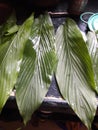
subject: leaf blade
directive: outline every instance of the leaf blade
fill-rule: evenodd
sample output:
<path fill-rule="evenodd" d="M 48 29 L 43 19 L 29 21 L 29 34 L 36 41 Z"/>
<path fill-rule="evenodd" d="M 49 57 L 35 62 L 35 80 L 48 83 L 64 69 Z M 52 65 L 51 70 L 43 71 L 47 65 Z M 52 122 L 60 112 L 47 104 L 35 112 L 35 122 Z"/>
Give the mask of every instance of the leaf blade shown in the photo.
<path fill-rule="evenodd" d="M 66 99 L 68 103 L 74 111 L 88 128 L 90 129 L 92 121 L 93 121 L 97 106 L 97 102 L 94 90 L 95 90 L 95 86 L 94 77 L 92 66 L 89 54 L 87 48 L 80 32 L 75 22 L 71 19 L 67 19 L 64 25 L 60 26 L 56 34 L 56 51 L 59 59 L 56 73 L 57 83 L 58 81 L 59 88 L 64 98 L 65 99 Z"/>
<path fill-rule="evenodd" d="M 98 65 L 98 43 L 97 32 L 91 32 L 89 31 L 87 35 L 87 45 L 90 56 L 92 61 L 94 73 L 94 76 L 96 84 L 96 89 L 95 89 L 98 94 L 98 73 L 97 69 Z"/>
<path fill-rule="evenodd" d="M 28 122 L 31 118 L 33 112 L 39 107 L 43 100 L 47 92 L 50 85 L 51 79 L 56 61 L 54 60 L 56 59 L 54 47 L 54 29 L 50 18 L 47 14 L 45 15 L 41 15 L 39 18 L 35 19 L 34 26 L 33 24 L 31 35 L 27 44 L 30 46 L 32 54 L 27 57 L 26 54 L 28 53 L 25 53 L 24 58 L 25 59 L 23 65 L 22 63 L 21 72 L 18 79 L 19 79 L 16 85 L 16 98 L 19 109 L 22 116 L 24 120 L 24 123 Z M 29 65 L 32 67 L 28 69 L 26 62 L 29 59 Z M 29 57 L 30 57 L 31 57 L 30 60 Z M 26 52 L 28 52 L 27 50 Z M 27 80 L 26 78 L 27 76 Z M 24 83 L 25 82 L 27 83 Z M 27 104 L 29 105 L 26 105 Z"/>

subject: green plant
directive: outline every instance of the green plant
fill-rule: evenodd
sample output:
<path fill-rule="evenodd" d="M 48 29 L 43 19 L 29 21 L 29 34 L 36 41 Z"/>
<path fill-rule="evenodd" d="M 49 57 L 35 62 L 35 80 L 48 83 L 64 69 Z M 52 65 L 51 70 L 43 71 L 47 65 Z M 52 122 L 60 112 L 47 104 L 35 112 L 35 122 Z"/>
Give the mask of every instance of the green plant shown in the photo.
<path fill-rule="evenodd" d="M 32 114 L 41 104 L 49 88 L 53 74 L 55 74 L 60 91 L 63 97 L 68 103 L 83 122 L 89 130 L 93 120 L 96 112 L 97 106 L 96 92 L 98 92 L 97 87 L 97 74 L 96 70 L 97 66 L 97 45 L 98 43 L 96 33 L 92 32 L 91 34 L 88 34 L 88 39 L 86 44 L 78 27 L 75 22 L 71 18 L 67 18 L 64 24 L 59 26 L 59 27 L 55 35 L 54 28 L 51 19 L 48 14 L 41 15 L 37 18 L 34 18 L 34 13 L 20 26 L 16 25 L 16 19 L 11 16 L 7 21 L 7 22 L 0 27 L 1 36 L 0 37 L 0 111 L 1 111 L 14 87 L 16 90 L 16 99 L 19 111 L 23 118 L 25 125 L 31 118 Z M 92 42 L 93 38 L 90 36 L 94 34 L 95 40 Z M 92 48 L 92 43 L 97 43 L 93 45 L 94 51 Z M 91 53 L 96 50 L 93 54 Z"/>

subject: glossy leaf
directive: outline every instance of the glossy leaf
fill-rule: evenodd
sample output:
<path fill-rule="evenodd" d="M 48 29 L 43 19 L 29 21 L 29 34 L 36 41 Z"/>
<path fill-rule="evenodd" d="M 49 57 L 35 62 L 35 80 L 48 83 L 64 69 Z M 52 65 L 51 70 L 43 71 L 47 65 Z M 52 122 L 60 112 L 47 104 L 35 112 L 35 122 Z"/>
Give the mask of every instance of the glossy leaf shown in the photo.
<path fill-rule="evenodd" d="M 39 16 L 39 18 L 35 19 L 34 25 L 33 25 L 30 37 L 29 36 L 29 41 L 28 41 L 24 52 L 24 56 L 20 72 L 16 86 L 16 98 L 19 110 L 24 120 L 24 124 L 25 123 L 30 120 L 33 112 L 39 107 L 43 100 L 47 92 L 51 82 L 52 74 L 53 76 L 53 71 L 55 67 L 56 61 L 56 57 L 54 47 L 54 29 L 50 17 L 46 14 L 44 15 Z"/>
<path fill-rule="evenodd" d="M 98 94 L 98 39 L 97 35 L 98 35 L 96 32 L 88 32 L 87 37 L 87 46 L 89 51 L 89 55 L 90 54 L 93 66 L 94 74 L 96 85 L 96 90 Z"/>
<path fill-rule="evenodd" d="M 28 18 L 20 28 L 17 34 L 16 34 L 11 40 L 9 35 L 9 41 L 7 37 L 7 42 L 3 43 L 0 44 L 0 111 L 1 111 L 7 100 L 11 93 L 14 86 L 16 82 L 17 78 L 20 68 L 21 60 L 22 62 L 23 53 L 26 41 L 28 40 L 29 35 L 31 31 L 31 27 L 33 22 L 33 15 L 29 18 Z M 3 41 L 2 39 L 1 42 Z"/>
<path fill-rule="evenodd" d="M 56 35 L 56 51 L 59 59 L 57 67 L 56 76 L 59 87 L 60 90 L 63 96 L 74 111 L 82 121 L 88 128 L 89 129 L 91 128 L 91 124 L 94 118 L 95 112 L 96 114 L 97 102 L 94 90 L 95 90 L 95 86 L 94 77 L 91 60 L 85 43 L 81 34 L 75 22 L 71 19 L 67 18 L 65 23 L 58 28 Z"/>

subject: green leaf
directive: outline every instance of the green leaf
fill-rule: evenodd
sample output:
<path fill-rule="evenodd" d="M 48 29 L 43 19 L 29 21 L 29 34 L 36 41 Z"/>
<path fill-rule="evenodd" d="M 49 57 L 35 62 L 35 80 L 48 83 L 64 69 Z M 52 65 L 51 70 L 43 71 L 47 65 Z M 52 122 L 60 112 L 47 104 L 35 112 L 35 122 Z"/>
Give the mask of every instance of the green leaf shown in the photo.
<path fill-rule="evenodd" d="M 97 102 L 94 90 L 95 90 L 95 87 L 94 76 L 91 61 L 86 45 L 80 32 L 79 29 L 76 24 L 72 19 L 67 18 L 65 23 L 58 28 L 56 35 L 56 51 L 59 59 L 57 67 L 56 76 L 60 91 L 63 96 L 74 111 L 82 121 L 88 128 L 89 129 L 91 128 L 91 124 L 94 118 L 96 112 L 97 106 Z"/>
<path fill-rule="evenodd" d="M 98 34 L 94 32 L 88 32 L 87 37 L 87 48 L 88 46 L 89 54 L 90 54 L 93 66 L 94 74 L 96 85 L 96 90 L 98 94 L 98 37 L 97 36 Z"/>
<path fill-rule="evenodd" d="M 9 42 L 9 39 L 11 42 L 11 40 L 14 35 L 19 29 L 19 25 L 16 24 L 16 20 L 17 22 L 15 13 L 12 13 L 11 15 L 4 24 L 0 25 L 0 44 L 2 44 L 6 42 Z"/>
<path fill-rule="evenodd" d="M 22 63 L 20 72 L 16 86 L 16 98 L 19 110 L 24 120 L 24 124 L 25 123 L 31 119 L 32 114 L 41 104 L 47 92 L 51 82 L 51 80 L 55 66 L 57 60 L 56 57 L 54 47 L 54 30 L 51 19 L 50 18 L 47 14 L 39 16 L 40 17 L 36 19 L 32 28 L 31 35 L 29 38 L 29 40 L 26 45 L 26 49 L 25 47 L 23 62 Z"/>
<path fill-rule="evenodd" d="M 20 28 L 17 34 L 16 34 L 11 40 L 9 36 L 9 38 L 10 39 L 5 42 L 6 43 L 1 43 L 0 46 L 0 111 L 1 111 L 7 100 L 11 93 L 14 86 L 16 82 L 17 78 L 20 68 L 21 60 L 22 62 L 23 53 L 26 42 L 27 41 L 31 31 L 31 27 L 33 22 L 33 15 L 29 18 L 28 18 Z"/>
<path fill-rule="evenodd" d="M 5 34 L 6 35 L 10 35 L 17 32 L 18 31 L 20 26 L 18 25 L 14 25 L 10 28 L 9 28 Z"/>
<path fill-rule="evenodd" d="M 16 23 L 18 21 L 16 20 L 16 15 L 15 15 L 15 12 L 14 11 L 3 25 L 0 25 L 0 33 L 2 33 L 0 34 L 0 38 L 6 34 L 9 34 L 9 35 L 12 34 L 18 31 L 18 25 Z M 12 30 L 10 31 L 10 29 Z M 13 27 L 14 27 L 14 28 Z M 13 29 L 12 28 L 13 28 Z"/>

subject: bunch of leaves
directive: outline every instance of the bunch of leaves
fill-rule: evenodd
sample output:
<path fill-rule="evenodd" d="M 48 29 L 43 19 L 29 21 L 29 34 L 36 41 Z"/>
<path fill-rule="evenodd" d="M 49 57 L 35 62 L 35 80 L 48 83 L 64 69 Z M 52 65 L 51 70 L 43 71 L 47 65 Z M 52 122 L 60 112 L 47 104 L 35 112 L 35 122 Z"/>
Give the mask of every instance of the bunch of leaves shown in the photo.
<path fill-rule="evenodd" d="M 52 21 L 49 15 L 47 13 L 34 19 L 34 14 L 32 14 L 21 26 L 17 26 L 15 17 L 12 15 L 5 24 L 0 27 L 0 33 L 1 31 L 0 40 L 0 111 L 1 111 L 14 87 L 15 87 L 16 91 L 16 99 L 19 111 L 23 118 L 25 125 L 31 118 L 32 114 L 41 104 L 50 86 L 51 81 L 53 73 L 55 73 L 56 79 L 61 93 L 63 97 L 68 103 L 84 124 L 90 129 L 95 115 L 96 113 L 97 105 L 96 92 L 98 92 L 97 85 L 97 77 L 98 72 L 96 71 L 97 65 L 97 53 L 98 41 L 95 33 L 89 33 L 88 36 L 87 44 L 86 44 L 80 31 L 77 25 L 73 19 L 67 18 L 64 24 L 60 25 L 55 35 L 54 33 L 54 29 Z M 95 39 L 92 38 L 95 37 Z"/>
<path fill-rule="evenodd" d="M 21 115 L 22 115 L 25 125 L 27 121 L 31 119 L 32 114 L 39 106 L 42 102 L 47 92 L 50 85 L 57 60 L 56 57 L 54 43 L 54 28 L 52 22 L 50 18 L 47 14 L 43 15 L 42 15 L 38 18 L 34 19 L 34 14 L 32 14 L 21 26 L 16 25 L 15 21 L 14 20 L 12 26 L 9 26 L 10 22 L 14 19 L 13 16 L 8 19 L 7 23 L 1 27 L 4 33 L 2 33 L 1 41 L 0 46 L 0 98 L 0 111 L 1 111 L 12 91 L 15 86 L 16 92 L 16 98 L 17 104 Z M 12 28 L 17 27 L 17 29 Z"/>

